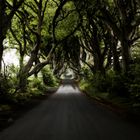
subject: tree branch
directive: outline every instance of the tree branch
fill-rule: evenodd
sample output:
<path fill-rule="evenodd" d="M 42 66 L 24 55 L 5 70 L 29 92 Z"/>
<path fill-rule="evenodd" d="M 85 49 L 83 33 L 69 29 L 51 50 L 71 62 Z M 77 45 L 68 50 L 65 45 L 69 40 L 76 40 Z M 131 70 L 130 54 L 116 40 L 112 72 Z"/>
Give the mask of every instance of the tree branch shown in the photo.
<path fill-rule="evenodd" d="M 56 20 L 58 17 L 60 13 L 60 11 L 61 11 L 63 7 L 69 0 L 62 0 L 62 1 L 56 11 L 52 22 L 53 28 L 53 38 L 55 43 L 56 41 L 55 31 L 56 25 Z"/>
<path fill-rule="evenodd" d="M 42 68 L 48 64 L 49 64 L 49 61 L 47 60 L 45 61 L 44 61 L 40 63 L 39 63 L 28 73 L 28 77 L 29 77 L 34 74 L 39 72 Z"/>

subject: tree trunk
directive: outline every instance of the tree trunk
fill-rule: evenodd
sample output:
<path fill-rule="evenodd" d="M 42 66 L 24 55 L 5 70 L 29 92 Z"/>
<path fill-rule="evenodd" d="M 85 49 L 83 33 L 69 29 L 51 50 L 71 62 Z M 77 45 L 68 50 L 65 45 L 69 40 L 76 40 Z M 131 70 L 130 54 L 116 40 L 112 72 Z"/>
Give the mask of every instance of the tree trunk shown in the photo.
<path fill-rule="evenodd" d="M 117 53 L 116 47 L 115 45 L 112 49 L 113 59 L 113 68 L 116 73 L 122 72 L 121 71 L 120 62 L 119 61 L 119 57 Z"/>
<path fill-rule="evenodd" d="M 130 62 L 130 47 L 128 42 L 127 44 L 127 42 L 124 38 L 121 40 L 122 52 L 122 66 L 124 74 L 127 74 L 129 70 Z"/>
<path fill-rule="evenodd" d="M 3 51 L 4 50 L 3 45 L 3 40 L 4 40 L 1 36 L 0 39 L 0 72 L 1 74 L 2 67 L 2 63 Z"/>
<path fill-rule="evenodd" d="M 5 1 L 4 0 L 0 0 L 0 21 L 1 19 L 0 24 L 0 74 L 2 69 L 2 64 L 3 50 L 4 50 L 3 47 L 3 41 L 4 39 L 3 32 L 4 28 L 3 30 L 4 26 L 3 28 L 5 17 L 5 7 L 6 9 Z"/>
<path fill-rule="evenodd" d="M 20 89 L 20 92 L 24 93 L 25 91 L 26 93 L 27 87 L 27 81 L 28 75 L 27 77 L 28 73 L 23 73 L 21 72 L 19 76 L 19 82 L 18 89 Z"/>
<path fill-rule="evenodd" d="M 103 58 L 102 58 L 96 53 L 97 54 L 93 54 L 94 58 L 94 66 L 95 70 L 94 68 L 95 71 L 93 72 L 98 73 L 98 72 L 104 75 L 105 71 L 103 64 Z"/>
<path fill-rule="evenodd" d="M 33 51 L 29 60 L 27 64 L 24 66 L 23 67 L 23 62 L 19 62 L 22 63 L 19 65 L 22 65 L 21 68 L 21 69 L 18 76 L 19 76 L 19 81 L 18 90 L 19 88 L 21 92 L 25 92 L 27 88 L 27 80 L 29 76 L 28 77 L 29 72 L 33 65 L 34 60 L 35 62 L 36 57 L 36 53 Z M 22 59 L 21 61 L 23 61 Z"/>
<path fill-rule="evenodd" d="M 113 58 L 113 68 L 116 73 L 117 73 L 121 72 L 121 68 L 119 60 L 119 58 L 117 50 L 117 41 L 115 41 L 112 37 L 113 44 L 112 42 L 111 47 Z M 113 42 L 113 40 L 114 40 L 114 41 Z"/>
<path fill-rule="evenodd" d="M 92 47 L 94 54 L 93 53 L 94 58 L 94 62 L 95 70 L 96 72 L 100 72 L 102 74 L 106 73 L 105 72 L 104 65 L 103 67 L 104 58 L 102 56 L 100 47 L 98 39 L 97 34 L 94 34 L 94 38 L 93 42 L 94 42 L 92 45 Z"/>
<path fill-rule="evenodd" d="M 20 90 L 24 92 L 26 88 L 26 82 L 27 84 L 26 79 L 27 79 L 25 75 L 27 74 L 23 73 L 22 74 L 22 70 L 24 66 L 23 63 L 23 59 L 24 59 L 22 55 L 20 55 L 20 61 L 19 62 L 20 68 L 18 77 L 19 81 L 19 87 L 18 88 L 22 89 Z"/>

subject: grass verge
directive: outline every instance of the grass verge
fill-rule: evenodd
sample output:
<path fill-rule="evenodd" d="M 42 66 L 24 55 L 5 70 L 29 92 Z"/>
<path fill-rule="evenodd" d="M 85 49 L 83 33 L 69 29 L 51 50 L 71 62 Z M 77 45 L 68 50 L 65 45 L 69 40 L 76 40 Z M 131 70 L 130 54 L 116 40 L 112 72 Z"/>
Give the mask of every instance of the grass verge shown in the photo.
<path fill-rule="evenodd" d="M 116 96 L 109 96 L 111 95 L 107 92 L 100 92 L 95 89 L 94 88 L 91 84 L 83 82 L 80 83 L 80 88 L 86 95 L 87 96 L 92 99 L 97 103 L 115 112 L 120 115 L 124 118 L 128 119 L 137 123 L 138 121 L 140 124 L 140 103 L 135 102 L 132 98 L 128 98 Z"/>
<path fill-rule="evenodd" d="M 28 112 L 30 110 L 38 105 L 44 100 L 46 99 L 54 93 L 56 92 L 57 88 L 48 88 L 48 90 L 43 94 L 35 94 L 35 96 L 32 95 L 29 99 L 29 97 L 27 98 L 20 97 L 20 100 L 17 102 L 13 102 L 9 103 L 7 102 L 0 104 L 0 131 L 4 130 L 6 128 L 12 124 L 19 118 L 24 114 Z"/>

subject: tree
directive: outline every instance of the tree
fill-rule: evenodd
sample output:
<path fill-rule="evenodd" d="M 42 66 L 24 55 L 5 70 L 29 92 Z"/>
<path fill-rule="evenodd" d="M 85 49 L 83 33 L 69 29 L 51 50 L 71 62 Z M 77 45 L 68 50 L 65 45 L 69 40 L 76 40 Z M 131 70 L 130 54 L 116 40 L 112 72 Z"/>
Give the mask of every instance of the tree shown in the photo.
<path fill-rule="evenodd" d="M 55 73 L 60 71 L 64 72 L 62 71 L 67 67 L 71 65 L 72 67 L 79 66 L 79 57 L 80 51 L 78 39 L 76 36 L 76 33 L 77 31 L 80 27 L 81 23 L 79 19 L 78 12 L 77 14 L 76 8 L 73 2 L 65 0 L 65 1 L 60 2 L 57 9 L 56 10 L 53 20 L 53 33 L 54 41 L 57 47 L 54 53 L 53 58 L 53 63 L 55 70 L 54 68 Z"/>
<path fill-rule="evenodd" d="M 12 4 L 9 4 L 11 3 L 7 0 L 8 1 L 4 0 L 0 0 L 0 20 L 1 18 L 0 27 L 0 71 L 1 73 L 2 65 L 2 61 L 3 53 L 4 49 L 3 42 L 6 37 L 7 32 L 11 25 L 12 19 L 15 14 L 24 1 L 25 0 L 13 0 Z"/>
<path fill-rule="evenodd" d="M 43 34 L 42 31 L 44 27 L 44 18 L 48 1 L 44 1 L 40 0 L 41 1 L 36 1 L 36 0 L 33 2 L 29 0 L 28 2 L 25 2 L 21 10 L 20 8 L 14 17 L 14 21 L 10 30 L 14 39 L 13 40 L 14 43 L 16 41 L 19 48 L 17 47 L 18 52 L 19 50 L 20 62 L 20 70 L 18 75 L 19 83 L 18 88 L 24 91 L 26 90 L 27 80 L 28 77 L 39 72 L 43 66 L 44 67 L 47 63 L 48 65 L 48 59 L 42 62 L 39 61 L 40 57 L 39 52 L 42 47 L 43 43 L 42 38 Z M 24 61 L 23 63 L 25 55 L 29 55 L 30 56 L 28 61 L 25 65 Z M 21 28 L 20 29 L 20 33 L 19 31 L 18 33 L 19 29 L 14 25 L 18 23 L 20 23 Z"/>
<path fill-rule="evenodd" d="M 140 22 L 139 21 L 138 13 L 139 7 L 136 5 L 138 5 L 138 1 L 134 0 L 123 1 L 115 0 L 111 2 L 114 2 L 115 4 L 110 7 L 109 2 L 104 2 L 100 1 L 99 5 L 102 16 L 100 16 L 100 19 L 104 21 L 110 27 L 121 43 L 121 48 L 123 65 L 123 69 L 124 73 L 127 73 L 129 71 L 129 67 L 131 60 L 131 56 L 130 49 L 133 42 L 137 37 L 136 33 L 137 33 L 136 27 L 137 28 Z M 109 10 L 113 8 L 113 6 L 115 10 Z"/>

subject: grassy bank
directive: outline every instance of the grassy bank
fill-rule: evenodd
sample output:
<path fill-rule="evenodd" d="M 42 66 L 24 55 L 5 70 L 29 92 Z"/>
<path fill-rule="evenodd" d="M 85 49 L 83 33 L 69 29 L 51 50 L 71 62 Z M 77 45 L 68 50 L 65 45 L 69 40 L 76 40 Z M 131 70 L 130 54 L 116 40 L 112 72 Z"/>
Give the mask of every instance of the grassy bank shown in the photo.
<path fill-rule="evenodd" d="M 93 83 L 92 83 L 88 81 L 81 80 L 80 84 L 79 85 L 81 89 L 86 95 L 94 100 L 95 100 L 99 103 L 101 103 L 113 110 L 119 113 L 124 113 L 126 114 L 122 114 L 125 116 L 135 118 L 139 118 L 140 116 L 140 102 L 135 101 L 133 98 L 129 97 L 115 96 L 117 95 L 111 96 L 109 92 L 101 92 L 100 90 L 100 92 L 94 87 Z"/>

